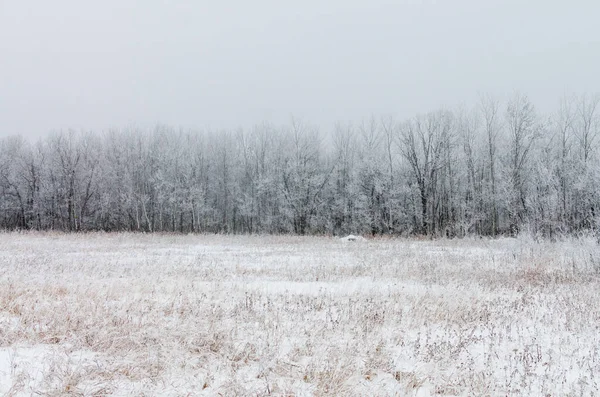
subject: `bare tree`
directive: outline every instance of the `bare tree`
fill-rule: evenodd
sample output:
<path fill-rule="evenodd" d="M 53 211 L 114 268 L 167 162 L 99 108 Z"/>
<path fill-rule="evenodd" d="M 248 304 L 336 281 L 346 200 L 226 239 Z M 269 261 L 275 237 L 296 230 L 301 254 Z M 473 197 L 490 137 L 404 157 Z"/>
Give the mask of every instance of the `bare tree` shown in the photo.
<path fill-rule="evenodd" d="M 445 141 L 450 127 L 448 114 L 440 111 L 416 118 L 405 123 L 401 129 L 399 144 L 400 151 L 409 164 L 418 189 L 421 207 L 421 224 L 419 229 L 422 234 L 433 234 L 435 225 L 432 218 L 434 211 L 433 202 L 435 197 L 438 172 L 442 164 L 442 155 Z"/>
<path fill-rule="evenodd" d="M 353 232 L 355 220 L 355 207 L 356 195 L 353 189 L 356 155 L 355 132 L 351 124 L 345 125 L 338 123 L 335 127 L 333 138 L 333 142 L 335 157 L 335 188 L 333 192 L 333 210 L 335 214 L 333 218 L 334 233 L 345 232 Z"/>
<path fill-rule="evenodd" d="M 567 208 L 567 197 L 570 190 L 571 181 L 570 177 L 568 164 L 570 159 L 571 149 L 576 117 L 574 99 L 565 95 L 560 99 L 558 112 L 554 115 L 554 123 L 558 139 L 559 147 L 559 166 L 558 175 L 560 182 L 560 186 L 561 212 L 560 217 L 564 225 L 568 223 Z"/>
<path fill-rule="evenodd" d="M 395 222 L 396 212 L 398 212 L 398 195 L 394 171 L 395 155 L 394 150 L 395 146 L 395 140 L 399 133 L 398 130 L 399 127 L 395 120 L 390 116 L 386 117 L 383 117 L 381 121 L 381 127 L 383 131 L 383 143 L 385 151 L 388 169 L 387 168 L 388 175 L 387 186 L 385 190 L 387 210 L 385 214 L 386 222 L 386 232 L 390 233 L 395 231 Z"/>
<path fill-rule="evenodd" d="M 509 133 L 510 157 L 510 174 L 513 198 L 510 203 L 511 223 L 511 228 L 514 232 L 518 232 L 518 225 L 522 223 L 527 210 L 526 201 L 526 167 L 530 152 L 535 141 L 539 136 L 540 129 L 534 107 L 527 97 L 517 93 L 509 102 L 507 106 L 506 116 L 507 128 Z"/>
<path fill-rule="evenodd" d="M 489 169 L 490 190 L 491 212 L 490 218 L 491 222 L 490 232 L 493 236 L 497 235 L 499 219 L 497 199 L 497 187 L 496 164 L 497 140 L 501 131 L 499 111 L 499 104 L 498 100 L 489 95 L 487 96 L 481 96 L 479 105 L 483 116 L 484 128 L 487 145 L 487 149 Z"/>
<path fill-rule="evenodd" d="M 382 130 L 376 118 L 372 116 L 368 121 L 364 121 L 358 125 L 358 134 L 357 138 L 360 143 L 358 152 L 359 156 L 358 173 L 358 181 L 360 188 L 360 201 L 362 209 L 361 214 L 364 218 L 364 222 L 368 225 L 368 233 L 375 235 L 383 232 L 384 222 L 382 215 L 385 206 L 383 194 L 384 172 L 382 169 Z"/>
<path fill-rule="evenodd" d="M 600 95 L 582 95 L 577 106 L 578 122 L 578 136 L 583 157 L 584 162 L 587 163 L 595 147 L 595 143 L 600 129 L 600 112 L 598 109 L 600 101 Z"/>
<path fill-rule="evenodd" d="M 290 155 L 286 160 L 286 164 L 283 170 L 282 177 L 283 196 L 291 213 L 292 223 L 294 232 L 302 235 L 306 234 L 310 226 L 311 218 L 316 215 L 317 208 L 322 204 L 322 194 L 333 169 L 327 170 L 321 169 L 321 159 L 320 146 L 321 142 L 317 129 L 293 118 L 289 132 Z"/>
<path fill-rule="evenodd" d="M 481 113 L 474 109 L 471 111 L 462 110 L 458 117 L 458 128 L 465 161 L 467 182 L 465 196 L 465 212 L 463 216 L 463 234 L 474 232 L 478 234 L 482 234 L 481 222 L 484 220 L 483 215 L 483 210 L 482 183 L 483 177 L 480 166 L 478 166 L 479 158 L 478 154 L 480 145 L 478 141 L 478 136 L 481 126 Z"/>

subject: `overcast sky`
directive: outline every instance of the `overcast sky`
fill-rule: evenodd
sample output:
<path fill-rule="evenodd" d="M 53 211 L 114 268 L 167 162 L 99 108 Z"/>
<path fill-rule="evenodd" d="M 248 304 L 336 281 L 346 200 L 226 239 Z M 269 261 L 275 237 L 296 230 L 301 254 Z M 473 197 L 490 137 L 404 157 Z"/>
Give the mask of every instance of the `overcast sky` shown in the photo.
<path fill-rule="evenodd" d="M 517 90 L 528 95 L 540 110 L 552 109 L 563 92 L 600 92 L 600 2 L 592 0 L 453 0 L 423 1 L 343 0 L 315 1 L 252 0 L 208 1 L 109 0 L 97 1 L 75 0 L 0 0 L 0 136 L 19 134 L 38 137 L 50 131 L 68 128 L 94 130 L 132 125 L 151 126 L 158 122 L 175 126 L 221 128 L 248 127 L 264 120 L 283 124 L 293 115 L 328 129 L 334 122 L 359 120 L 370 115 L 392 114 L 400 118 L 446 106 L 475 103 L 479 91 L 505 97 Z"/>

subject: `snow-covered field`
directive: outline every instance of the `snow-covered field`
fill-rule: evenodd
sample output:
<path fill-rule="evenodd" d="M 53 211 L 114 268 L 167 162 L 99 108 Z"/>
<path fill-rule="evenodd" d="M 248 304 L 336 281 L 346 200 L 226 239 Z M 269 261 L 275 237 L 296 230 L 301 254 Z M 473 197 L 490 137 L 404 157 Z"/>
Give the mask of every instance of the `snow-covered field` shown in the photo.
<path fill-rule="evenodd" d="M 541 244 L 528 239 L 414 241 L 386 239 L 351 242 L 333 238 L 193 236 L 123 234 L 91 234 L 81 235 L 0 233 L 0 395 L 169 396 L 303 396 L 522 395 L 526 396 L 591 395 L 600 389 L 600 250 L 593 240 L 583 239 Z"/>

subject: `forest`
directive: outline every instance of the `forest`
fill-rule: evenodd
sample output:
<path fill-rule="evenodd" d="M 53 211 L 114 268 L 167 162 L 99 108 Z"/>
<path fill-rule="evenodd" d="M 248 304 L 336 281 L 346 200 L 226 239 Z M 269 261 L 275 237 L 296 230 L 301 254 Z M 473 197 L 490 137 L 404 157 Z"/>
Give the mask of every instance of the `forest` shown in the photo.
<path fill-rule="evenodd" d="M 278 126 L 264 122 L 246 130 L 186 130 L 161 124 L 147 131 L 135 127 L 102 131 L 55 131 L 37 140 L 21 136 L 10 136 L 0 139 L 0 230 L 116 231 L 251 234 L 341 235 L 350 233 L 366 235 L 419 235 L 452 237 L 513 235 L 524 232 L 547 237 L 596 231 L 599 222 L 600 194 L 600 159 L 598 155 L 600 127 L 600 95 L 582 94 L 562 97 L 551 114 L 540 114 L 527 96 L 516 92 L 505 103 L 490 95 L 480 95 L 477 103 L 470 107 L 437 110 L 405 120 L 373 116 L 359 123 L 338 123 L 329 131 L 323 131 L 304 120 L 291 118 L 289 124 Z"/>

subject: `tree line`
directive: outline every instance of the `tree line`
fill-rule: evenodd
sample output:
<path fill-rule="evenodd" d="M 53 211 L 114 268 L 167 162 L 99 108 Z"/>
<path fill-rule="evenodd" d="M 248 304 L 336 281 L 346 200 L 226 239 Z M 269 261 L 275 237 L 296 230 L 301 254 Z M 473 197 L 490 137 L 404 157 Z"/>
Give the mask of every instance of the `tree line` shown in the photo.
<path fill-rule="evenodd" d="M 134 128 L 96 132 L 58 131 L 34 142 L 18 135 L 0 139 L 0 228 L 8 230 L 119 231 L 218 233 L 255 233 L 407 235 L 454 236 L 516 234 L 524 230 L 545 236 L 596 231 L 600 207 L 600 161 L 598 150 L 600 127 L 600 95 L 563 96 L 554 114 L 540 115 L 526 95 L 516 94 L 504 104 L 491 96 L 481 96 L 474 106 L 451 111 L 444 108 L 405 120 L 374 116 L 359 123 L 340 123 L 326 133 L 307 123 L 294 119 L 282 127 L 264 123 L 247 130 L 221 131 L 182 130 L 160 125 L 147 132 Z"/>

